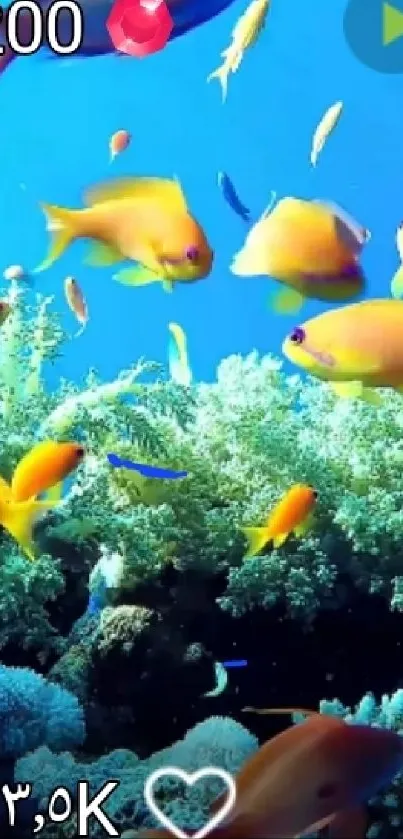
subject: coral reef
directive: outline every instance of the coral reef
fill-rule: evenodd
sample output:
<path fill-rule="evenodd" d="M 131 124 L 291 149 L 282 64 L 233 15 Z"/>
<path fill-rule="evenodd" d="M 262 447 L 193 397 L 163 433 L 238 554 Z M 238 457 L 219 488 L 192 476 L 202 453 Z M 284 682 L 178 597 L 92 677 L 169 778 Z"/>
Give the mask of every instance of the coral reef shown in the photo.
<path fill-rule="evenodd" d="M 231 773 L 236 773 L 245 761 L 259 747 L 256 738 L 245 728 L 230 718 L 211 717 L 190 730 L 184 739 L 140 762 L 135 754 L 124 750 L 118 750 L 92 763 L 80 764 L 68 753 L 55 756 L 46 748 L 41 748 L 19 761 L 16 768 L 16 779 L 23 782 L 35 777 L 34 794 L 45 803 L 55 787 L 62 784 L 75 796 L 77 781 L 84 778 L 88 780 L 93 795 L 111 778 L 120 779 L 120 785 L 105 804 L 104 810 L 120 832 L 132 828 L 150 827 L 158 825 L 144 804 L 144 784 L 149 774 L 157 768 L 174 765 L 190 772 L 208 764 L 225 769 Z M 219 779 L 205 778 L 195 787 L 184 787 L 177 778 L 163 779 L 156 789 L 156 795 L 166 813 L 185 829 L 195 829 L 206 820 L 209 806 L 222 790 L 222 784 Z M 94 837 L 102 836 L 101 825 L 94 824 L 90 834 Z M 74 819 L 72 826 L 63 826 L 63 835 L 68 836 L 70 829 L 74 832 Z"/>
<path fill-rule="evenodd" d="M 140 374 L 156 371 L 155 365 L 140 362 L 107 386 L 91 370 L 83 389 L 63 381 L 59 392 L 49 394 L 43 384 L 42 363 L 60 352 L 64 335 L 49 308 L 51 300 L 39 298 L 34 314 L 19 286 L 11 289 L 12 313 L 3 328 L 0 404 L 4 422 L 0 472 L 8 479 L 19 456 L 40 436 L 79 437 L 87 447 L 88 454 L 44 535 L 44 550 L 56 538 L 88 554 L 99 543 L 111 554 L 119 550 L 125 558 L 120 584 L 122 603 L 140 585 L 156 579 L 170 566 L 180 575 L 189 570 L 202 578 L 222 576 L 228 580 L 218 602 L 235 616 L 260 605 L 268 609 L 282 599 L 291 614 L 309 619 L 335 596 L 334 583 L 340 571 L 347 572 L 356 584 L 370 591 L 380 591 L 390 598 L 393 608 L 400 608 L 401 520 L 400 468 L 403 456 L 398 395 L 390 394 L 379 410 L 362 403 L 337 402 L 326 385 L 285 376 L 277 359 L 233 356 L 219 364 L 216 384 L 199 384 L 190 389 L 161 380 L 139 383 Z M 272 504 L 294 481 L 309 481 L 318 491 L 320 500 L 315 529 L 303 540 L 290 539 L 280 550 L 267 550 L 261 557 L 243 561 L 244 543 L 239 527 L 264 520 Z M 157 481 L 109 465 L 106 455 L 110 450 L 137 460 L 188 469 L 189 477 L 179 482 Z"/>
<path fill-rule="evenodd" d="M 87 453 L 58 506 L 38 526 L 35 535 L 39 559 L 30 564 L 5 533 L 0 534 L 1 566 L 0 650 L 5 664 L 18 662 L 42 672 L 1 669 L 0 694 L 7 719 L 3 746 L 13 758 L 39 746 L 43 747 L 18 761 L 18 779 L 36 778 L 36 794 L 43 799 L 58 780 L 70 787 L 82 776 L 97 788 L 105 777 L 120 777 L 121 784 L 109 808 L 122 830 L 152 824 L 142 804 L 142 785 L 149 770 L 170 761 L 189 769 L 209 761 L 235 772 L 257 745 L 256 738 L 230 717 L 239 711 L 239 699 L 229 684 L 221 698 L 205 698 L 214 683 L 215 663 L 228 653 L 224 650 L 244 633 L 255 642 L 289 624 L 304 628 L 308 639 L 324 613 L 343 614 L 362 597 L 376 599 L 395 612 L 403 612 L 401 469 L 403 458 L 400 396 L 391 393 L 378 409 L 365 403 L 337 401 L 328 386 L 285 374 L 280 361 L 269 356 L 231 356 L 219 365 L 216 382 L 185 387 L 165 381 L 156 365 L 141 361 L 105 385 L 92 369 L 82 385 L 62 382 L 56 392 L 47 391 L 44 381 L 44 364 L 59 355 L 65 338 L 48 298 L 38 297 L 34 308 L 28 302 L 29 292 L 13 283 L 9 294 L 13 312 L 2 327 L 0 389 L 3 443 L 0 455 L 0 474 L 8 480 L 18 460 L 39 438 L 80 439 Z M 294 482 L 312 483 L 319 495 L 314 528 L 301 539 L 291 538 L 279 549 L 268 547 L 261 556 L 246 560 L 242 527 L 264 522 L 271 507 Z M 181 794 L 175 785 L 161 790 L 164 803 L 188 829 L 200 823 L 215 791 Z M 400 782 L 398 778 L 391 791 L 371 804 L 371 836 L 385 836 L 390 825 L 400 830 Z M 187 470 L 186 480 L 153 480 L 131 471 L 113 468 L 106 457 L 110 451 L 138 462 Z M 370 724 L 400 726 L 397 695 L 377 710 L 373 699 L 360 704 L 355 720 L 366 710 Z M 80 754 L 56 756 L 48 750 L 80 745 Z M 265 671 L 279 663 L 269 659 L 269 641 L 265 648 Z M 211 700 L 224 718 L 209 718 Z M 296 676 L 291 699 L 281 698 L 287 705 L 295 704 Z M 336 705 L 333 710 L 348 718 L 348 709 Z M 17 738 L 15 732 L 23 717 L 27 723 Z M 177 745 L 165 749 L 176 736 Z"/>
<path fill-rule="evenodd" d="M 0 743 L 2 758 L 16 758 L 34 749 L 43 744 L 47 745 L 55 751 L 82 745 L 85 736 L 84 713 L 75 696 L 59 686 L 48 682 L 41 676 L 30 669 L 0 666 Z"/>

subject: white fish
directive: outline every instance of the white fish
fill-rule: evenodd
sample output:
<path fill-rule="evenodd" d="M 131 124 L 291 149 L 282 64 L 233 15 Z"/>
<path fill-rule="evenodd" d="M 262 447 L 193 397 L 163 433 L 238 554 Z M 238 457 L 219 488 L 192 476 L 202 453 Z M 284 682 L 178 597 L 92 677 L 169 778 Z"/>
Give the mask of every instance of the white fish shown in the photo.
<path fill-rule="evenodd" d="M 223 664 L 219 662 L 215 662 L 215 669 L 216 683 L 213 689 L 203 694 L 203 696 L 208 697 L 215 697 L 221 694 L 225 689 L 227 685 L 228 681 L 228 674 Z"/>
<path fill-rule="evenodd" d="M 252 0 L 246 10 L 237 21 L 231 35 L 232 40 L 230 45 L 220 54 L 224 60 L 222 64 L 208 76 L 207 82 L 217 78 L 221 85 L 223 103 L 227 95 L 229 74 L 237 71 L 243 59 L 244 53 L 246 49 L 255 44 L 264 26 L 269 8 L 271 0 Z"/>
<path fill-rule="evenodd" d="M 311 155 L 310 159 L 312 166 L 315 167 L 319 156 L 329 136 L 338 122 L 342 112 L 343 106 L 343 101 L 339 101 L 330 107 L 329 107 L 321 119 L 314 133 L 312 143 Z"/>

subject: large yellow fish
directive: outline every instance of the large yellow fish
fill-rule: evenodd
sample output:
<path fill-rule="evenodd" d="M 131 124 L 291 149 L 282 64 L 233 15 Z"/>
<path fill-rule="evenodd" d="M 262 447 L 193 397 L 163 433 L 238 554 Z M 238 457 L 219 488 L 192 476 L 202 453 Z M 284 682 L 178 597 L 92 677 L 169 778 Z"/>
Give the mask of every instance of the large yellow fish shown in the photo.
<path fill-rule="evenodd" d="M 151 178 L 117 180 L 88 190 L 85 196 L 87 208 L 75 210 L 44 204 L 42 206 L 48 218 L 48 228 L 54 235 L 49 255 L 35 271 L 41 271 L 49 267 L 74 240 L 81 238 L 88 238 L 94 241 L 87 263 L 94 266 L 110 266 L 126 260 L 135 261 L 137 265 L 120 271 L 114 278 L 124 284 L 138 286 L 161 281 L 165 289 L 171 291 L 175 282 L 191 282 L 207 276 L 212 268 L 213 255 L 202 228 L 190 214 L 180 184 L 175 180 Z"/>
<path fill-rule="evenodd" d="M 232 38 L 230 46 L 221 53 L 221 57 L 225 59 L 222 64 L 208 76 L 207 81 L 217 78 L 221 85 L 223 102 L 225 101 L 228 90 L 228 82 L 229 74 L 237 71 L 243 59 L 245 50 L 254 44 L 257 40 L 264 26 L 270 4 L 270 0 L 252 0 L 244 13 L 238 20 L 232 32 Z"/>
<path fill-rule="evenodd" d="M 329 202 L 304 200 L 288 197 L 279 201 L 273 210 L 269 208 L 248 234 L 243 248 L 233 259 L 231 270 L 235 275 L 242 276 L 268 275 L 285 285 L 285 289 L 278 291 L 272 300 L 273 308 L 279 312 L 297 312 L 307 297 L 327 301 L 343 300 L 353 298 L 362 292 L 365 280 L 358 260 L 363 247 L 370 237 L 369 232 L 360 226 L 336 205 Z"/>
<path fill-rule="evenodd" d="M 346 397 L 358 397 L 379 405 L 380 397 L 372 388 L 389 387 L 403 393 L 403 301 L 388 299 L 375 299 L 364 301 L 326 312 L 296 327 L 283 343 L 283 353 L 289 360 L 315 377 L 331 383 L 338 395 Z"/>

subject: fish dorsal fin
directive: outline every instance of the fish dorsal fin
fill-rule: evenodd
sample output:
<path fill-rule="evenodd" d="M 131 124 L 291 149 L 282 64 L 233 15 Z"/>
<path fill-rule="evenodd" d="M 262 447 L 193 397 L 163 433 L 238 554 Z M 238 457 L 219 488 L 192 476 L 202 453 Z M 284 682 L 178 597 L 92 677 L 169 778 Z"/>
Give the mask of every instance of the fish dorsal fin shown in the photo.
<path fill-rule="evenodd" d="M 185 211 L 187 207 L 184 195 L 180 184 L 177 179 L 147 178 L 123 178 L 88 188 L 84 195 L 84 200 L 87 206 L 91 206 L 110 201 L 129 198 L 145 201 L 152 199 L 162 202 L 179 211 Z"/>
<path fill-rule="evenodd" d="M 271 192 L 271 196 L 269 204 L 266 206 L 258 220 L 258 221 L 262 221 L 263 220 L 269 216 L 274 207 L 274 205 L 277 199 L 277 194 L 273 189 Z"/>

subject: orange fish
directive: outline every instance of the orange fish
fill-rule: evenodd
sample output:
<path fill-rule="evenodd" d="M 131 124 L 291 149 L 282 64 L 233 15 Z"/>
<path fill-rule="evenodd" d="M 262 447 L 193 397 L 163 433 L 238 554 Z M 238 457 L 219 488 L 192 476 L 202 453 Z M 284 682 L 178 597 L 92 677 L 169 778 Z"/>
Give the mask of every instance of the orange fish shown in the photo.
<path fill-rule="evenodd" d="M 76 443 L 59 443 L 52 441 L 44 441 L 33 447 L 19 462 L 16 468 L 10 485 L 0 475 L 0 526 L 4 527 L 16 541 L 26 555 L 32 562 L 35 558 L 35 549 L 32 532 L 35 524 L 44 513 L 55 506 L 60 498 L 62 481 L 81 461 L 84 455 L 84 448 Z M 37 500 L 37 496 L 49 490 L 49 497 L 44 500 Z"/>
<path fill-rule="evenodd" d="M 305 534 L 311 524 L 313 511 L 317 497 L 317 492 L 312 487 L 301 484 L 295 484 L 280 500 L 269 515 L 266 524 L 260 527 L 246 527 L 241 530 L 247 538 L 249 545 L 245 557 L 250 558 L 257 555 L 271 540 L 275 548 L 280 547 L 293 531 L 297 537 Z"/>
<path fill-rule="evenodd" d="M 58 501 L 50 499 L 42 501 L 31 498 L 25 501 L 15 502 L 6 498 L 6 494 L 3 490 L 0 494 L 0 524 L 15 540 L 29 559 L 35 561 L 35 547 L 32 533 L 34 525 L 45 513 L 56 505 Z"/>
<path fill-rule="evenodd" d="M 85 196 L 87 207 L 83 209 L 73 210 L 46 204 L 42 205 L 48 220 L 48 228 L 54 235 L 48 256 L 35 272 L 41 271 L 53 264 L 73 241 L 83 238 L 92 240 L 91 252 L 87 262 L 94 266 L 111 266 L 128 260 L 132 260 L 132 265 L 119 271 L 114 276 L 115 280 L 129 286 L 142 286 L 159 281 L 167 292 L 172 290 L 176 282 L 193 282 L 208 276 L 212 268 L 213 254 L 200 224 L 191 216 L 180 184 L 175 180 L 156 178 L 125 178 L 89 189 Z"/>
<path fill-rule="evenodd" d="M 286 357 L 311 375 L 329 383 L 338 396 L 346 398 L 360 398 L 373 404 L 379 404 L 381 398 L 375 389 L 382 387 L 391 387 L 403 394 L 403 301 L 391 299 L 371 299 L 337 309 L 329 310 L 294 328 L 283 344 L 282 350 Z"/>
<path fill-rule="evenodd" d="M 130 143 L 131 139 L 130 133 L 126 130 L 119 130 L 112 135 L 110 139 L 109 145 L 110 155 L 110 161 L 112 162 L 118 154 L 126 150 Z"/>
<path fill-rule="evenodd" d="M 69 276 L 64 280 L 64 288 L 66 300 L 69 307 L 76 317 L 81 326 L 75 336 L 78 337 L 83 331 L 88 322 L 88 307 L 81 288 L 73 277 Z"/>
<path fill-rule="evenodd" d="M 363 809 L 367 801 L 392 780 L 403 765 L 403 739 L 395 732 L 363 725 L 349 725 L 339 718 L 312 713 L 305 721 L 289 728 L 264 744 L 245 764 L 236 777 L 237 798 L 233 809 L 219 828 L 213 830 L 210 836 L 214 839 L 293 839 L 328 828 L 328 835 L 358 839 L 365 836 Z M 162 839 L 171 835 L 168 831 L 156 830 L 139 833 L 152 839 Z M 226 797 L 226 792 L 212 806 L 213 813 L 219 809 Z"/>
<path fill-rule="evenodd" d="M 81 462 L 85 454 L 84 448 L 76 442 L 57 442 L 48 440 L 37 444 L 19 461 L 14 472 L 11 483 L 11 499 L 16 502 L 26 501 L 39 495 L 49 490 L 53 490 L 52 498 L 60 497 L 61 483 Z"/>
<path fill-rule="evenodd" d="M 359 225 L 340 208 L 330 202 L 305 200 L 290 197 L 280 200 L 274 208 L 269 207 L 248 233 L 243 248 L 234 257 L 230 270 L 237 276 L 248 276 L 269 275 L 284 286 L 274 293 L 271 303 L 276 312 L 289 313 L 298 311 L 306 298 L 328 301 L 335 301 L 353 298 L 362 292 L 365 282 L 359 260 L 360 253 L 370 237 L 369 231 Z"/>

